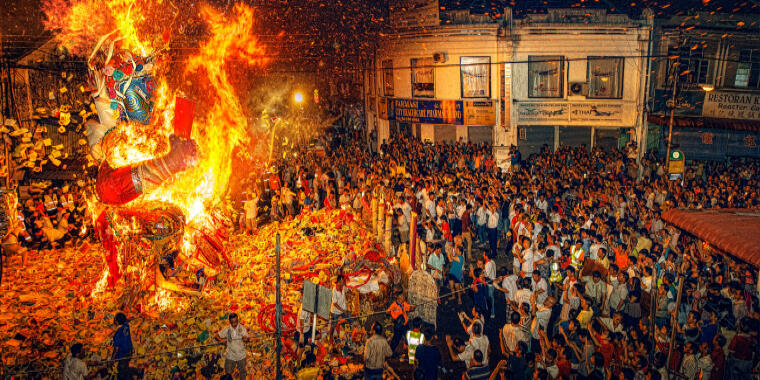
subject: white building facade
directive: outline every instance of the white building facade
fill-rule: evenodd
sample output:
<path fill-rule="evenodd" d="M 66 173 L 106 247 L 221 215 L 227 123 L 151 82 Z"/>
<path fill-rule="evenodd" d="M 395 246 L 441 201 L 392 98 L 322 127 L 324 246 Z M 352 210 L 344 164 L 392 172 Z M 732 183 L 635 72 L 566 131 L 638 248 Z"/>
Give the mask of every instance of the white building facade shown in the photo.
<path fill-rule="evenodd" d="M 430 25 L 431 15 L 422 18 L 428 24 L 416 27 L 408 24 L 381 40 L 365 83 L 367 90 L 365 96 L 368 128 L 376 130 L 378 145 L 400 132 L 433 143 L 461 140 L 476 143 L 486 142 L 493 145 L 497 161 L 504 161 L 509 145 L 517 145 L 525 157 L 546 145 L 556 149 L 560 144 L 618 146 L 621 133 L 638 141 L 643 120 L 649 45 L 652 17 L 637 21 L 622 15 L 608 15 L 602 10 L 550 10 L 548 14 L 526 16 L 522 19 L 513 19 L 509 7 L 498 21 L 460 11 L 448 12 L 445 25 Z"/>
<path fill-rule="evenodd" d="M 516 131 L 515 143 L 525 157 L 540 150 L 545 145 L 555 150 L 561 145 L 613 148 L 620 146 L 629 140 L 639 141 L 644 120 L 644 111 L 652 17 L 642 21 L 632 20 L 624 15 L 606 14 L 604 10 L 572 9 L 555 9 L 545 14 L 529 15 L 513 22 L 511 37 L 513 49 L 511 68 L 512 78 L 510 129 Z"/>

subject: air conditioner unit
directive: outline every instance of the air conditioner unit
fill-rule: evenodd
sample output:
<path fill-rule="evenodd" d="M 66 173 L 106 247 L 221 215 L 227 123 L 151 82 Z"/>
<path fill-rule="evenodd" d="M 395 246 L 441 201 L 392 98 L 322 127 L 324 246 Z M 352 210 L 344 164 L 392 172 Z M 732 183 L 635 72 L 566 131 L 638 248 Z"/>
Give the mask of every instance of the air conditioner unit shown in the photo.
<path fill-rule="evenodd" d="M 588 83 L 586 82 L 571 82 L 569 85 L 569 93 L 570 95 L 579 96 L 587 96 L 588 94 Z"/>
<path fill-rule="evenodd" d="M 447 62 L 448 58 L 447 54 L 444 52 L 437 52 L 433 54 L 433 61 L 436 63 L 443 63 Z"/>

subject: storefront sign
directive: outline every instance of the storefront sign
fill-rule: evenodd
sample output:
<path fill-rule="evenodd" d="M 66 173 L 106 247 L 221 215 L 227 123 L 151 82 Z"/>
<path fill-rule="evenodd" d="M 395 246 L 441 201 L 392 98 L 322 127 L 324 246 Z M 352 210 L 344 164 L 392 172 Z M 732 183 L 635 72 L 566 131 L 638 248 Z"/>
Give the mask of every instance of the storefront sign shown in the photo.
<path fill-rule="evenodd" d="M 419 27 L 426 26 L 438 26 L 440 23 L 439 10 L 440 10 L 438 0 L 393 0 L 390 5 L 390 23 L 392 27 L 397 28 Z"/>
<path fill-rule="evenodd" d="M 685 163 L 684 156 L 682 152 L 677 150 L 670 151 L 670 156 L 668 162 L 668 169 L 669 179 L 673 181 L 676 180 L 682 179 L 685 167 Z"/>
<path fill-rule="evenodd" d="M 607 121 L 622 122 L 623 114 L 623 104 L 598 103 L 570 103 L 570 121 L 580 122 L 593 121 Z"/>
<path fill-rule="evenodd" d="M 737 92 L 713 91 L 705 94 L 704 103 L 702 109 L 702 115 L 707 117 L 726 118 L 750 120 L 760 120 L 760 94 L 756 94 Z"/>
<path fill-rule="evenodd" d="M 518 103 L 517 112 L 519 122 L 547 122 L 562 121 L 567 122 L 569 118 L 569 107 L 568 103 L 542 103 Z"/>
<path fill-rule="evenodd" d="M 494 100 L 489 100 L 485 101 L 464 101 L 464 125 L 486 125 L 490 126 L 495 124 L 495 115 Z"/>
<path fill-rule="evenodd" d="M 425 100 L 403 99 L 390 99 L 388 109 L 388 120 L 395 120 L 400 122 L 432 124 L 450 124 L 461 125 L 463 121 L 462 102 L 453 100 Z"/>

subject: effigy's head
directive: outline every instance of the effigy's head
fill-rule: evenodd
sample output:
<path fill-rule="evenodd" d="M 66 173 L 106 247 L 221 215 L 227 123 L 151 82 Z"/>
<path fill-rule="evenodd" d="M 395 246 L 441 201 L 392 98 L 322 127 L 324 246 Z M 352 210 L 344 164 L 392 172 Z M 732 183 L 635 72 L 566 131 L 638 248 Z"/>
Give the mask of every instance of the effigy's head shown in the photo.
<path fill-rule="evenodd" d="M 104 46 L 98 45 L 88 61 L 90 72 L 90 81 L 93 88 L 92 94 L 100 123 L 108 129 L 115 127 L 119 122 L 127 122 L 134 121 L 146 124 L 150 124 L 153 108 L 153 103 L 152 99 L 156 84 L 153 78 L 154 57 L 143 57 L 124 50 L 117 50 L 113 41 Z"/>

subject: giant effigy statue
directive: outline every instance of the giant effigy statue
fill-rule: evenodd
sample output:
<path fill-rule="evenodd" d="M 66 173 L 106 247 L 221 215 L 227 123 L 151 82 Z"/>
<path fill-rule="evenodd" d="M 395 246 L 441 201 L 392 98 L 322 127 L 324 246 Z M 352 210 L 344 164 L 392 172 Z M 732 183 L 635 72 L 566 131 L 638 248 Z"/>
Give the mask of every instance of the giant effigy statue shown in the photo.
<path fill-rule="evenodd" d="M 149 133 L 159 127 L 154 116 L 154 94 L 157 85 L 152 75 L 156 64 L 154 57 L 143 57 L 121 49 L 107 35 L 98 44 L 88 61 L 93 101 L 97 116 L 86 120 L 87 137 L 92 158 L 99 164 L 95 187 L 99 212 L 95 224 L 106 251 L 108 287 L 113 288 L 123 275 L 128 288 L 136 297 L 141 292 L 154 291 L 158 288 L 198 295 L 207 278 L 222 264 L 230 262 L 223 252 L 224 230 L 215 226 L 214 230 L 198 231 L 190 249 L 183 247 L 185 216 L 180 209 L 167 202 L 145 201 L 140 197 L 157 190 L 163 182 L 191 167 L 197 162 L 197 146 L 186 126 L 181 136 L 174 134 L 169 135 L 168 152 L 155 157 L 126 162 L 111 162 L 116 150 L 125 148 L 125 140 L 118 137 L 138 133 L 160 140 L 165 135 Z M 195 251 L 192 256 L 186 252 Z"/>

